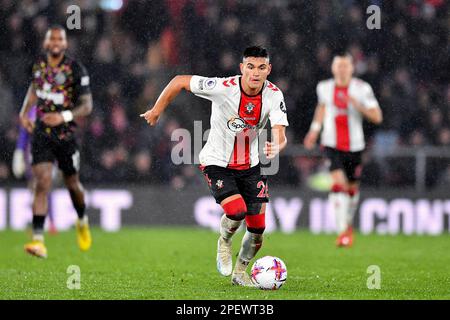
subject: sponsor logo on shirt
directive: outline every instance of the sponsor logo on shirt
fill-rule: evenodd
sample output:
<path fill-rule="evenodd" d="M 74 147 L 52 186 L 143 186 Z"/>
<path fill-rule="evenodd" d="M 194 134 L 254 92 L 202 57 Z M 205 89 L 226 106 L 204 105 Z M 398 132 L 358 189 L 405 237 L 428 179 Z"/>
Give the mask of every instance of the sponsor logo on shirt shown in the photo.
<path fill-rule="evenodd" d="M 239 117 L 235 117 L 228 120 L 227 125 L 230 130 L 237 133 L 242 131 L 245 129 L 251 129 L 255 130 L 260 129 L 260 125 L 259 124 L 257 125 L 256 126 L 245 123 L 245 120 Z"/>
<path fill-rule="evenodd" d="M 48 100 L 53 101 L 54 104 L 57 105 L 62 105 L 64 102 L 64 94 L 62 93 L 57 93 L 40 90 L 36 90 L 36 95 L 40 98 L 44 100 Z"/>
<path fill-rule="evenodd" d="M 204 79 L 200 79 L 198 83 L 199 90 L 203 91 L 204 89 Z"/>
<path fill-rule="evenodd" d="M 284 101 L 281 101 L 280 106 L 280 108 L 283 113 L 287 113 L 286 105 L 285 105 Z"/>
<path fill-rule="evenodd" d="M 348 109 L 344 109 L 336 108 L 335 110 L 336 116 L 343 115 L 347 115 L 349 114 L 349 110 Z"/>

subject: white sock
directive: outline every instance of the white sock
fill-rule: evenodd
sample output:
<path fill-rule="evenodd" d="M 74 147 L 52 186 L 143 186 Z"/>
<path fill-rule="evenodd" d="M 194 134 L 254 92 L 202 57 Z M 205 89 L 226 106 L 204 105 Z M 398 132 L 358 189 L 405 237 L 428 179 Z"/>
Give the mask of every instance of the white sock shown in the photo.
<path fill-rule="evenodd" d="M 360 198 L 360 193 L 358 192 L 356 193 L 354 193 L 351 197 L 349 194 L 349 206 L 347 218 L 347 224 L 349 225 L 353 225 L 353 220 L 358 207 L 359 202 Z"/>
<path fill-rule="evenodd" d="M 82 219 L 78 219 L 80 226 L 84 226 L 84 225 L 88 224 L 88 218 L 87 214 L 84 214 L 83 218 Z"/>
<path fill-rule="evenodd" d="M 348 219 L 349 205 L 350 199 L 348 194 L 344 192 L 331 192 L 329 195 L 329 200 L 333 208 L 336 220 L 336 232 L 340 233 L 344 232 L 348 226 Z"/>
<path fill-rule="evenodd" d="M 234 234 L 238 229 L 242 221 L 242 220 L 238 221 L 230 219 L 224 214 L 221 219 L 220 229 L 220 233 L 223 240 L 227 242 L 231 241 L 231 239 Z"/>
<path fill-rule="evenodd" d="M 32 239 L 33 241 L 37 241 L 44 242 L 44 235 L 42 234 L 33 234 Z"/>
<path fill-rule="evenodd" d="M 241 248 L 239 254 L 235 267 L 235 272 L 244 272 L 246 269 L 249 263 L 255 256 L 261 247 L 263 240 L 263 234 L 252 233 L 247 230 L 242 240 Z"/>

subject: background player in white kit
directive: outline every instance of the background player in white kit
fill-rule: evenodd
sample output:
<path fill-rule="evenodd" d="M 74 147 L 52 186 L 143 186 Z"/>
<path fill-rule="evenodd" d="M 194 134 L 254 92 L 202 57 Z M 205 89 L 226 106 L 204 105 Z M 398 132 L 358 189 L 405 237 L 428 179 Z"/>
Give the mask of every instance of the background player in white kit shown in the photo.
<path fill-rule="evenodd" d="M 153 108 L 142 115 L 150 125 L 155 125 L 159 117 L 172 100 L 184 89 L 212 102 L 211 121 L 211 129 L 206 143 L 199 156 L 200 163 L 211 192 L 224 211 L 221 221 L 217 255 L 217 269 L 224 276 L 232 275 L 232 283 L 244 286 L 255 286 L 245 269 L 261 247 L 265 225 L 265 212 L 266 204 L 269 200 L 267 181 L 267 177 L 261 174 L 259 163 L 258 137 L 269 119 L 272 127 L 272 142 L 265 142 L 264 152 L 269 159 L 273 159 L 287 144 L 285 128 L 288 124 L 283 94 L 276 86 L 266 80 L 271 70 L 267 50 L 261 47 L 255 46 L 245 49 L 240 67 L 242 75 L 225 78 L 209 78 L 187 75 L 175 77 L 164 89 Z M 242 241 L 242 245 L 233 271 L 232 265 L 232 255 L 231 238 L 245 218 L 247 229 Z"/>
<path fill-rule="evenodd" d="M 335 55 L 332 64 L 333 78 L 319 82 L 317 86 L 318 103 L 310 129 L 304 141 L 306 149 L 312 149 L 315 145 L 321 131 L 321 144 L 325 149 L 326 155 L 331 163 L 330 169 L 333 183 L 329 197 L 336 216 L 336 225 L 339 235 L 336 242 L 337 246 L 350 247 L 353 242 L 353 231 L 352 224 L 359 200 L 359 181 L 361 173 L 361 154 L 365 147 L 363 128 L 363 117 L 375 124 L 380 124 L 382 120 L 382 112 L 369 84 L 357 78 L 352 77 L 354 69 L 352 57 L 348 54 Z"/>

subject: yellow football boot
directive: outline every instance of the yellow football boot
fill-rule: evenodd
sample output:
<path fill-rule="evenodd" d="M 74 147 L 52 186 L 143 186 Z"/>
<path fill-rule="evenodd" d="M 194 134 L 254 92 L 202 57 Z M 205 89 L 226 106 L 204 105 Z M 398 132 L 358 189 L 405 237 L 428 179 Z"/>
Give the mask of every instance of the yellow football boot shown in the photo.
<path fill-rule="evenodd" d="M 91 246 L 92 242 L 91 234 L 90 231 L 88 222 L 80 223 L 80 221 L 76 221 L 76 228 L 78 247 L 79 245 L 80 250 L 85 251 L 89 250 Z"/>
<path fill-rule="evenodd" d="M 25 252 L 31 255 L 41 258 L 47 258 L 47 249 L 42 241 L 36 240 L 34 240 L 29 243 L 27 243 L 24 247 Z"/>

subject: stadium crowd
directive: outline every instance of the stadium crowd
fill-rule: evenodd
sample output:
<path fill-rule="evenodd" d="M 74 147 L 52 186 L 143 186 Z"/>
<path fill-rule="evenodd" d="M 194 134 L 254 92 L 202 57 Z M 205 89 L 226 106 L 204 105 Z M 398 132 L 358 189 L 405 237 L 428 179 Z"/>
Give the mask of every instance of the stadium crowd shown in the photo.
<path fill-rule="evenodd" d="M 41 43 L 48 26 L 55 23 L 66 26 L 66 8 L 73 3 L 81 7 L 81 30 L 68 30 L 69 54 L 81 60 L 90 72 L 95 111 L 90 117 L 80 122 L 79 136 L 82 147 L 82 180 L 88 182 L 133 183 L 164 183 L 179 188 L 203 182 L 194 165 L 175 166 L 170 159 L 173 143 L 170 138 L 173 130 L 180 127 L 193 130 L 193 120 L 201 120 L 205 130 L 209 123 L 208 102 L 185 93 L 176 100 L 156 128 L 149 128 L 139 115 L 155 101 L 165 84 L 176 74 L 198 74 L 208 76 L 231 76 L 239 73 L 238 65 L 243 48 L 251 43 L 268 47 L 274 69 L 270 79 L 284 91 L 290 123 L 288 132 L 290 143 L 301 143 L 309 127 L 315 107 L 317 82 L 330 76 L 330 64 L 334 51 L 346 49 L 354 56 L 357 76 L 367 81 L 373 86 L 383 111 L 385 120 L 379 128 L 367 125 L 366 131 L 369 150 L 407 146 L 419 148 L 425 146 L 440 146 L 450 148 L 450 108 L 448 15 L 449 3 L 443 0 L 387 1 L 306 1 L 272 0 L 261 5 L 259 0 L 154 0 L 150 1 L 128 0 L 118 12 L 100 8 L 98 1 L 0 0 L 0 147 L 0 181 L 13 181 L 11 162 L 18 132 L 18 113 L 26 92 L 31 74 L 29 69 L 34 57 L 41 52 Z M 366 156 L 363 184 L 377 186 L 382 185 L 401 186 L 414 184 L 414 174 L 402 159 L 384 164 L 373 157 Z M 307 176 L 324 165 L 320 159 L 302 156 L 286 156 L 281 160 L 287 164 L 275 181 L 296 186 L 305 183 Z M 442 158 L 431 162 L 426 181 L 429 187 L 450 183 L 450 158 Z M 381 29 L 369 30 L 366 25 L 366 9 L 370 4 L 381 5 Z"/>

